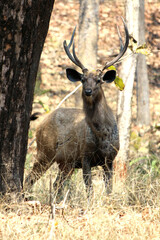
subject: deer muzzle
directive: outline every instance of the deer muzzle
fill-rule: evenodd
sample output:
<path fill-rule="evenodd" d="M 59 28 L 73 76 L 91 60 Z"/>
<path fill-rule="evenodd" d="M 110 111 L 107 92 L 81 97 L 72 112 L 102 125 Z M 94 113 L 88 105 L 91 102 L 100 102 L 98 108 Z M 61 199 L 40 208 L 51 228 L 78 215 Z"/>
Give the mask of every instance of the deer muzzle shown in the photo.
<path fill-rule="evenodd" d="M 92 89 L 85 89 L 85 95 L 87 96 L 91 96 L 92 94 Z"/>

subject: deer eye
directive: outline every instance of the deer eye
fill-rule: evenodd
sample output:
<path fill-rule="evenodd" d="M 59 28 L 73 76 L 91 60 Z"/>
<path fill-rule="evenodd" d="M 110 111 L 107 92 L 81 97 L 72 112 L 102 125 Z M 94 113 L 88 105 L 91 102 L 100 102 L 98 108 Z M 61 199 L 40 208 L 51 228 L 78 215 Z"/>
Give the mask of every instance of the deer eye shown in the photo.
<path fill-rule="evenodd" d="M 83 83 L 87 81 L 87 77 L 83 76 L 81 78 L 81 82 Z"/>
<path fill-rule="evenodd" d="M 81 77 L 81 82 L 84 82 L 85 80 L 84 76 Z"/>
<path fill-rule="evenodd" d="M 97 80 L 97 84 L 101 82 L 101 79 L 99 77 Z"/>

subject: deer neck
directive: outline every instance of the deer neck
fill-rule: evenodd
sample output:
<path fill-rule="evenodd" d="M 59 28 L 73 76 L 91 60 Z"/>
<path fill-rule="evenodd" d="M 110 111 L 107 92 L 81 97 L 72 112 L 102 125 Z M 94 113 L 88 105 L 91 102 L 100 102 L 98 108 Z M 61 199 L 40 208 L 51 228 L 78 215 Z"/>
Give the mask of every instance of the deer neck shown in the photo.
<path fill-rule="evenodd" d="M 86 121 L 88 125 L 91 129 L 94 134 L 98 137 L 103 137 L 106 127 L 107 129 L 111 127 L 115 124 L 115 120 L 112 112 L 106 101 L 103 90 L 102 90 L 98 96 L 94 99 L 91 97 L 93 96 L 89 97 L 83 96 L 83 107 L 86 119 Z"/>

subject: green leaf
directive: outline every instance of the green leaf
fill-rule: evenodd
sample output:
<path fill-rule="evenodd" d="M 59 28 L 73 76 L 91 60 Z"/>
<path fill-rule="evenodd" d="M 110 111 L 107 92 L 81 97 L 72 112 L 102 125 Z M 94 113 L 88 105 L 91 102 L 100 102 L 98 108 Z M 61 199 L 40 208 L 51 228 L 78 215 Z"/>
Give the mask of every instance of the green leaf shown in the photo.
<path fill-rule="evenodd" d="M 150 48 L 148 47 L 146 43 L 143 44 L 137 47 L 136 52 L 136 53 L 140 53 L 144 55 L 149 55 L 151 52 Z"/>
<path fill-rule="evenodd" d="M 42 106 L 46 113 L 49 113 L 50 111 L 50 109 L 48 105 L 43 103 L 42 101 L 37 102 Z"/>
<path fill-rule="evenodd" d="M 49 113 L 50 111 L 50 109 L 48 105 L 44 104 L 43 107 L 46 113 Z"/>
<path fill-rule="evenodd" d="M 123 81 L 120 77 L 116 76 L 116 80 L 115 78 L 114 82 L 116 86 L 120 91 L 124 90 L 125 85 L 124 85 Z M 109 70 L 115 70 L 116 72 L 116 67 L 112 65 L 113 66 L 108 67 Z"/>
<path fill-rule="evenodd" d="M 120 91 L 124 90 L 125 85 L 124 84 L 122 79 L 117 76 L 116 75 L 116 80 L 115 78 L 114 82 L 116 86 Z M 116 67 L 112 65 L 113 66 L 108 67 L 109 70 L 115 70 L 116 72 Z"/>
<path fill-rule="evenodd" d="M 107 68 L 110 70 L 115 70 L 116 71 L 115 65 L 114 67 L 113 65 Z"/>
<path fill-rule="evenodd" d="M 129 37 L 130 41 L 129 42 L 129 46 L 128 46 L 130 50 L 134 53 L 140 53 L 144 55 L 148 55 L 151 54 L 151 50 L 149 46 L 145 43 L 141 45 L 138 46 L 136 38 L 135 40 L 134 37 L 130 35 Z"/>
<path fill-rule="evenodd" d="M 122 79 L 121 78 L 117 76 L 115 80 L 114 81 L 114 82 L 116 86 L 120 91 L 124 90 L 125 84 L 124 84 Z"/>

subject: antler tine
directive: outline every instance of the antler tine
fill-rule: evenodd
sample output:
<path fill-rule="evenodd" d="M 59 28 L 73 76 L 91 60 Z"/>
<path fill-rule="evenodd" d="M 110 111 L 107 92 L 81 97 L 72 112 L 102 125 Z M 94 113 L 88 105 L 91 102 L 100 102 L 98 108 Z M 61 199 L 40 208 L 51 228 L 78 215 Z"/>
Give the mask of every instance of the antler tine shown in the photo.
<path fill-rule="evenodd" d="M 76 29 L 76 27 L 75 27 L 71 37 L 71 39 L 67 47 L 67 43 L 66 40 L 64 40 L 63 45 L 66 53 L 70 60 L 76 65 L 82 69 L 82 72 L 85 68 L 78 58 L 77 57 L 75 53 L 74 38 L 75 33 Z M 73 57 L 72 54 L 70 52 L 70 50 L 69 50 L 72 44 L 73 42 Z"/>
<path fill-rule="evenodd" d="M 73 54 L 74 58 L 76 61 L 78 66 L 84 71 L 84 69 L 86 69 L 77 57 L 75 51 L 75 46 L 73 41 Z"/>
<path fill-rule="evenodd" d="M 124 47 L 123 44 L 121 36 L 119 32 L 119 29 L 117 28 L 118 29 L 118 33 L 120 41 L 121 47 L 123 46 L 123 47 L 119 54 L 111 61 L 107 63 L 106 64 L 104 68 L 101 70 L 103 71 L 107 68 L 114 64 L 115 63 L 123 56 L 126 51 L 128 47 L 129 41 L 129 35 L 127 26 L 122 16 L 121 18 L 122 20 L 124 25 L 126 37 L 125 43 Z"/>
<path fill-rule="evenodd" d="M 75 27 L 71 37 L 71 39 L 67 47 L 67 43 L 66 40 L 64 40 L 63 45 L 66 53 L 69 58 L 73 63 L 77 65 L 75 60 L 72 56 L 69 50 L 69 49 L 71 46 L 74 38 L 76 27 Z"/>
<path fill-rule="evenodd" d="M 70 42 L 68 45 L 68 48 L 70 48 L 72 44 L 72 43 L 74 40 L 75 33 L 76 29 L 76 25 L 75 27 L 72 34 Z"/>
<path fill-rule="evenodd" d="M 124 46 L 122 38 L 120 32 L 118 25 L 117 27 L 117 32 L 119 37 L 120 45 L 120 51 L 122 51 Z"/>

